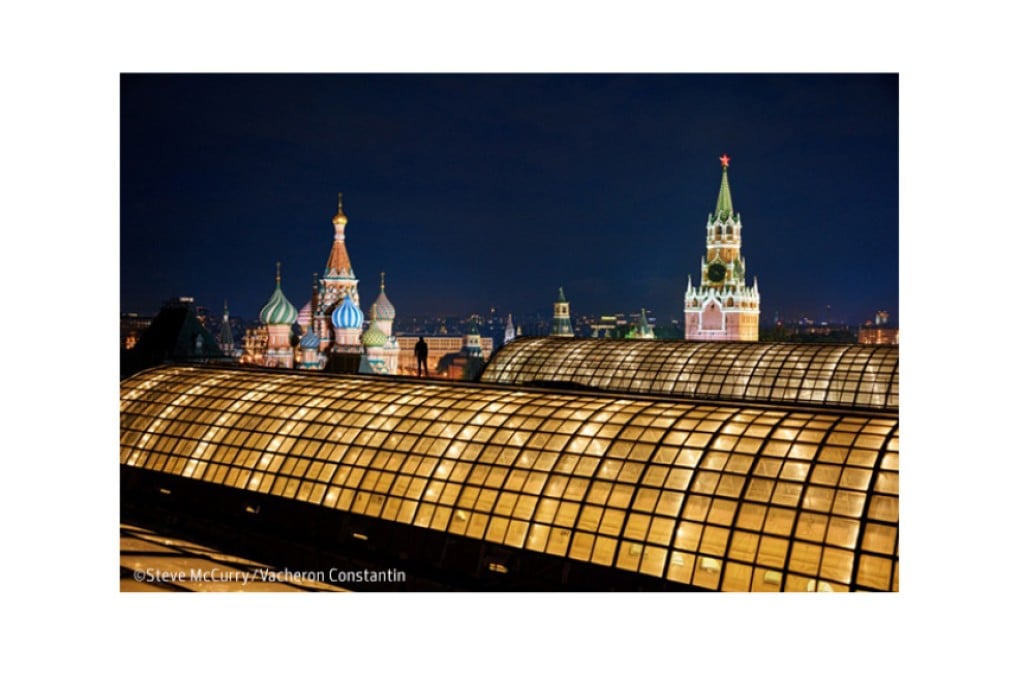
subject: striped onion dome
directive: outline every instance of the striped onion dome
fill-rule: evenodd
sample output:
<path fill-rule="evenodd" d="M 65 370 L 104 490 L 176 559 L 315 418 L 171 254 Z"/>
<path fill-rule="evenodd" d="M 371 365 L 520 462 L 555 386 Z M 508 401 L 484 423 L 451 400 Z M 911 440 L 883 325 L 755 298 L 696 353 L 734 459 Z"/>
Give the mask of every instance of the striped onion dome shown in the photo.
<path fill-rule="evenodd" d="M 346 295 L 342 304 L 335 308 L 332 315 L 332 323 L 335 328 L 344 329 L 360 329 L 364 321 L 364 316 L 362 312 L 352 299 L 351 295 Z"/>
<path fill-rule="evenodd" d="M 373 322 L 368 330 L 362 335 L 362 342 L 365 347 L 383 347 L 387 342 L 389 338 L 378 326 L 376 322 Z"/>
<path fill-rule="evenodd" d="M 310 324 L 307 330 L 300 340 L 300 346 L 304 349 L 318 349 L 320 344 L 320 339 L 311 326 Z"/>
<path fill-rule="evenodd" d="M 385 273 L 382 272 L 380 290 L 380 294 L 374 303 L 372 308 L 373 314 L 373 319 L 377 319 L 387 321 L 391 321 L 395 319 L 395 308 L 389 300 L 385 293 Z"/>
<path fill-rule="evenodd" d="M 259 315 L 260 320 L 267 325 L 291 325 L 296 321 L 298 314 L 296 309 L 287 299 L 281 290 L 280 279 L 279 262 L 277 264 L 276 287 L 270 299 L 262 309 Z"/>

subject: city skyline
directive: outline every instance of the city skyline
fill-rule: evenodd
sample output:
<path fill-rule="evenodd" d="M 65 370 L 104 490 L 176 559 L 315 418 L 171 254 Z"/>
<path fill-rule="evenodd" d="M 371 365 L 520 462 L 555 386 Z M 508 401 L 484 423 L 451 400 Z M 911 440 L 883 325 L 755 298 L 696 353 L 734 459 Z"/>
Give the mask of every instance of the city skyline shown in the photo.
<path fill-rule="evenodd" d="M 719 189 L 721 155 L 729 156 L 734 208 L 742 216 L 748 275 L 761 283 L 763 326 L 775 318 L 820 317 L 831 304 L 831 319 L 861 324 L 883 308 L 898 322 L 898 96 L 896 75 L 273 75 L 126 75 L 122 77 L 121 312 L 154 313 L 163 299 L 183 294 L 214 310 L 228 298 L 232 314 L 253 319 L 272 291 L 275 262 L 283 262 L 283 292 L 300 308 L 309 295 L 313 271 L 321 274 L 331 240 L 337 192 L 344 193 L 348 246 L 363 296 L 375 297 L 381 270 L 399 317 L 480 313 L 492 306 L 521 315 L 550 308 L 561 285 L 576 315 L 654 310 L 662 321 L 681 318 L 688 274 L 697 281 L 704 247 L 704 225 Z"/>

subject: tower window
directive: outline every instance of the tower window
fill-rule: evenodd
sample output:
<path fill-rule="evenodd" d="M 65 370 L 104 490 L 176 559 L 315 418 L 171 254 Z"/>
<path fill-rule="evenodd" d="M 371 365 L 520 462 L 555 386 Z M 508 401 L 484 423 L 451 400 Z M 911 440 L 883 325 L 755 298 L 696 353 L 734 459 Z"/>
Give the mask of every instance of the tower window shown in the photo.
<path fill-rule="evenodd" d="M 727 225 L 726 230 L 726 235 L 731 237 L 733 232 L 732 225 Z"/>

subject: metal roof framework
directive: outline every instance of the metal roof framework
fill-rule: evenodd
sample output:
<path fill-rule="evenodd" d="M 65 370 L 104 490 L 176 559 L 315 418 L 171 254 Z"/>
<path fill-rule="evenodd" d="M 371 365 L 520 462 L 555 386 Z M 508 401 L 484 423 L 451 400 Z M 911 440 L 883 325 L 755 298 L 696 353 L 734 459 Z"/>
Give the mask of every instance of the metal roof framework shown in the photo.
<path fill-rule="evenodd" d="M 422 381 L 404 381 L 168 365 L 139 374 L 121 384 L 121 464 L 481 540 L 503 546 L 597 564 L 710 590 L 746 591 L 898 590 L 898 416 L 783 406 L 740 405 Z"/>

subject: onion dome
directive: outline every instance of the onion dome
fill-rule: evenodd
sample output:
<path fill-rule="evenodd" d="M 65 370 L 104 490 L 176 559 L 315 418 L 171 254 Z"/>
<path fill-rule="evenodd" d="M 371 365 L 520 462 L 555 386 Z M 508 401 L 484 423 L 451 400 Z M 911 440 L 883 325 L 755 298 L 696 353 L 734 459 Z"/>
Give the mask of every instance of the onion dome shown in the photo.
<path fill-rule="evenodd" d="M 262 323 L 268 325 L 293 325 L 299 313 L 284 295 L 280 285 L 280 262 L 277 263 L 276 287 L 269 300 L 260 312 L 259 317 Z"/>
<path fill-rule="evenodd" d="M 362 335 L 362 342 L 365 347 L 382 347 L 387 343 L 389 338 L 383 330 L 379 328 L 377 323 L 373 322 L 368 330 Z"/>
<path fill-rule="evenodd" d="M 343 329 L 359 329 L 363 326 L 364 318 L 363 313 L 353 301 L 352 296 L 349 294 L 344 297 L 343 303 L 335 308 L 332 315 L 332 321 L 334 328 Z"/>
<path fill-rule="evenodd" d="M 311 349 L 318 350 L 320 343 L 320 339 L 311 326 L 309 326 L 307 330 L 300 340 L 300 345 L 302 349 Z"/>
<path fill-rule="evenodd" d="M 395 319 L 395 308 L 389 300 L 385 293 L 385 275 L 384 271 L 381 275 L 380 293 L 372 307 L 373 319 L 387 321 L 391 321 Z"/>

